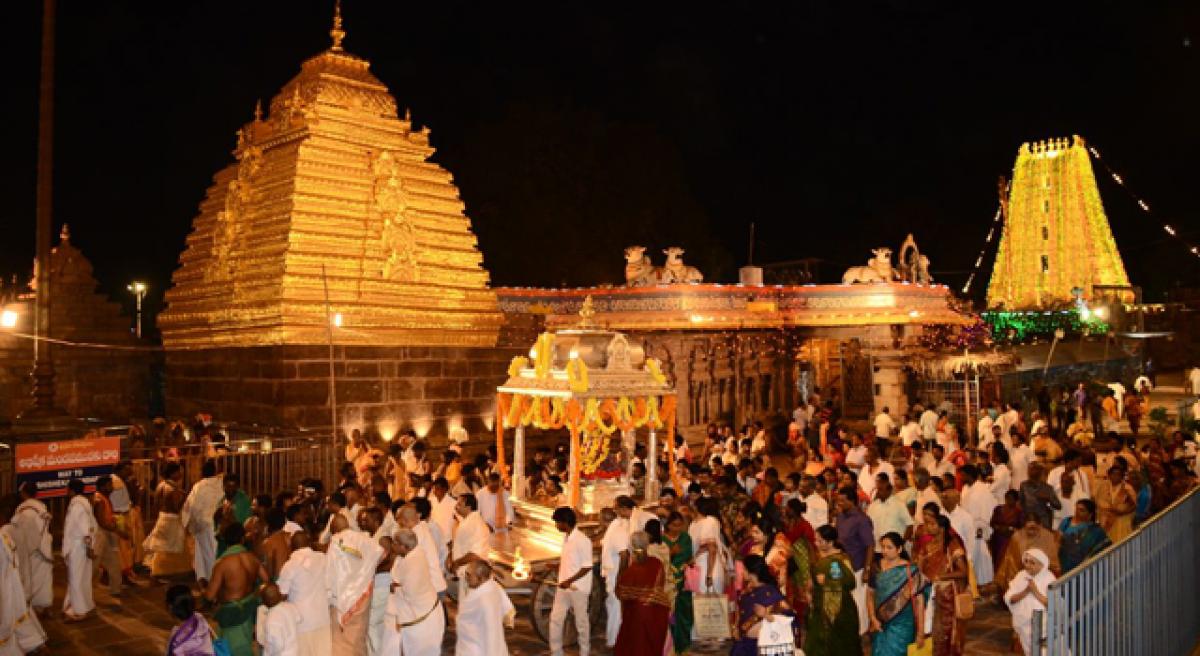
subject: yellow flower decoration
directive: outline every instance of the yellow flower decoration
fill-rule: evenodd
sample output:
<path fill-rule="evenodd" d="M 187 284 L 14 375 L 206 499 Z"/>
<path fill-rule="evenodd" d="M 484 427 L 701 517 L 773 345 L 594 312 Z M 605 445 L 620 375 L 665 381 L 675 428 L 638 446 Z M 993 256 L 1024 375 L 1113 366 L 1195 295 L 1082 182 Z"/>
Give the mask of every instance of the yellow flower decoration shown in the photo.
<path fill-rule="evenodd" d="M 534 366 L 536 378 L 543 379 L 548 377 L 553 362 L 555 334 L 550 333 L 542 333 L 536 341 Z"/>

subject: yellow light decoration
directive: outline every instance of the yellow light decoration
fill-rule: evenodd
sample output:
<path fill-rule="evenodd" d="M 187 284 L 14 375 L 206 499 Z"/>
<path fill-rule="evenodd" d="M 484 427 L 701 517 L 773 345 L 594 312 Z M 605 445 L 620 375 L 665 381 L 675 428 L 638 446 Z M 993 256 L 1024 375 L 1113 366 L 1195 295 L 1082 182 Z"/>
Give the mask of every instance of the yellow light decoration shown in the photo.
<path fill-rule="evenodd" d="M 1128 286 L 1129 281 L 1100 198 L 1087 148 L 1082 139 L 1076 136 L 1071 139 L 1058 139 L 1022 145 L 1018 153 L 995 265 L 987 294 L 988 307 L 1003 307 L 1008 310 L 1062 306 L 1073 302 L 1072 288 L 1081 288 L 1089 298 L 1094 285 Z"/>

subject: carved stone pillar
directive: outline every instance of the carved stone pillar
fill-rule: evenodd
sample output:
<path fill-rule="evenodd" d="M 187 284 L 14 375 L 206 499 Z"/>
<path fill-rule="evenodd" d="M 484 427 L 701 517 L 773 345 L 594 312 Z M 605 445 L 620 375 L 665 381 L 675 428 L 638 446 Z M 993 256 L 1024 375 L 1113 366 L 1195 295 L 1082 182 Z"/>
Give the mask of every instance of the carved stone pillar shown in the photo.
<path fill-rule="evenodd" d="M 645 497 L 647 501 L 652 501 L 657 500 L 659 493 L 657 443 L 657 434 L 654 428 L 649 428 L 648 447 L 647 451 L 648 455 L 647 478 L 645 490 Z"/>

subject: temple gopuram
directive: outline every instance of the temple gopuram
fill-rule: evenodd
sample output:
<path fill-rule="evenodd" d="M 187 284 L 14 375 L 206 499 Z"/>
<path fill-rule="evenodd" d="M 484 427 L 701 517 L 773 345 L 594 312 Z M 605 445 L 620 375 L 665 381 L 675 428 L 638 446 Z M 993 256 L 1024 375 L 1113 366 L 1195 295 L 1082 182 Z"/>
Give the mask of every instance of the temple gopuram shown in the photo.
<path fill-rule="evenodd" d="M 1014 168 L 1010 192 L 1003 200 L 1004 223 L 992 277 L 987 292 L 987 307 L 1009 310 L 1058 308 L 1072 304 L 1080 294 L 1088 301 L 1103 295 L 1096 288 L 1128 288 L 1130 283 L 1099 194 L 1086 144 L 1080 136 L 1021 144 Z"/>
<path fill-rule="evenodd" d="M 883 406 L 906 408 L 904 361 L 926 326 L 967 323 L 946 286 L 933 284 L 911 238 L 901 249 L 899 267 L 892 268 L 890 248 L 879 248 L 867 266 L 853 268 L 835 285 L 765 286 L 752 275 L 742 284 L 707 284 L 701 272 L 682 264 L 683 248 L 669 247 L 664 267 L 651 267 L 640 246 L 626 250 L 627 287 L 572 289 L 493 289 L 452 176 L 432 161 L 429 128 L 417 129 L 364 60 L 344 51 L 340 16 L 335 19 L 331 48 L 308 60 L 267 106 L 239 129 L 232 163 L 217 173 L 196 218 L 159 320 L 166 352 L 168 414 L 210 413 L 224 421 L 272 426 L 373 431 L 388 439 L 408 427 L 437 443 L 455 427 L 480 435 L 496 428 L 496 387 L 505 383 L 507 366 L 544 332 L 570 326 L 591 296 L 598 328 L 623 332 L 632 345 L 662 364 L 667 383 L 678 391 L 678 428 L 689 433 L 718 418 L 734 423 L 783 416 L 809 392 L 838 400 L 847 416 L 864 417 Z"/>

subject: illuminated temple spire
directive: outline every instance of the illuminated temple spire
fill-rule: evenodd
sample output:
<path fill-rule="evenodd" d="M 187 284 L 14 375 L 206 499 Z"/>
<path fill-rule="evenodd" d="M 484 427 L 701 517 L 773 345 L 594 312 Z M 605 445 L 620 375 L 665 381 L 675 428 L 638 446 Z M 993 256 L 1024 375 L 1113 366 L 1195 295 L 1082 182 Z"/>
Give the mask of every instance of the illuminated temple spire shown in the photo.
<path fill-rule="evenodd" d="M 331 50 L 338 52 L 342 51 L 342 42 L 346 34 L 342 26 L 341 4 L 339 0 L 335 0 L 335 8 L 333 22 L 330 34 L 332 41 L 332 45 Z"/>
<path fill-rule="evenodd" d="M 384 84 L 371 73 L 369 62 L 343 50 L 340 5 L 335 5 L 331 48 L 303 62 L 300 73 L 281 88 L 261 113 L 237 131 L 235 161 L 217 173 L 195 220 L 159 322 L 167 348 L 202 348 L 225 346 L 324 344 L 328 338 L 324 289 L 327 281 L 330 309 L 343 317 L 344 325 L 333 333 L 336 342 L 382 345 L 493 346 L 502 320 L 470 223 L 451 174 L 433 162 L 428 129 L 416 130 L 398 116 L 397 103 Z"/>
<path fill-rule="evenodd" d="M 1087 148 L 1082 138 L 1075 136 L 1070 139 L 1056 139 L 1024 144 L 1019 149 L 1009 195 L 1004 201 L 1005 221 L 987 296 L 988 307 L 1011 309 L 1040 309 L 1066 306 L 1073 301 L 1072 288 L 1082 289 L 1085 298 L 1095 298 L 1093 287 L 1097 285 L 1129 285 L 1128 278 L 1099 195 Z"/>

